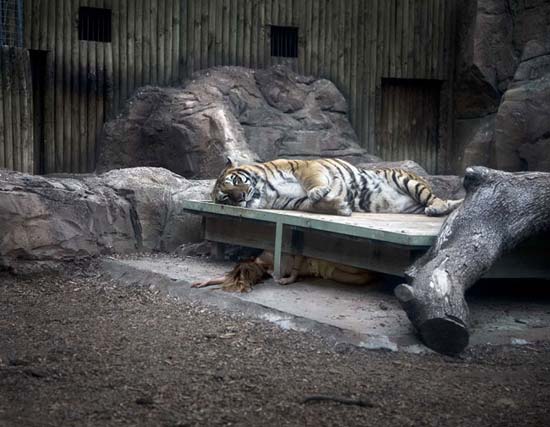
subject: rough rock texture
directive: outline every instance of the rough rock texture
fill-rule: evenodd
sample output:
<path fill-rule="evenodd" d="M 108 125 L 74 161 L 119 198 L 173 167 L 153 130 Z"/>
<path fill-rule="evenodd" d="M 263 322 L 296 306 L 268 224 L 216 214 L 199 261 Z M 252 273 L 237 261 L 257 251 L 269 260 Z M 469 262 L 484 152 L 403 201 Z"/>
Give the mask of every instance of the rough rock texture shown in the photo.
<path fill-rule="evenodd" d="M 17 271 L 54 267 L 60 262 L 82 259 L 101 254 L 159 250 L 172 250 L 185 242 L 196 241 L 201 238 L 200 218 L 181 212 L 180 203 L 182 199 L 209 199 L 212 181 L 189 181 L 162 168 L 132 168 L 112 171 L 103 175 L 59 178 L 34 176 L 0 169 L 0 266 Z"/>
<path fill-rule="evenodd" d="M 100 146 L 98 172 L 120 167 L 151 166 L 164 167 L 187 178 L 214 178 L 223 167 L 228 156 L 239 162 L 264 161 L 276 158 L 341 157 L 354 163 L 376 159 L 360 147 L 355 133 L 347 118 L 347 104 L 343 96 L 330 81 L 299 75 L 282 66 L 276 66 L 266 70 L 255 70 L 239 67 L 219 67 L 197 72 L 182 88 L 143 87 L 129 100 L 123 113 L 105 125 Z"/>
<path fill-rule="evenodd" d="M 121 254 L 139 251 L 159 251 L 172 252 L 185 243 L 202 241 L 201 217 L 182 212 L 182 200 L 209 200 L 213 180 L 187 180 L 163 168 L 139 167 L 109 171 L 99 176 L 89 175 L 57 177 L 35 176 L 0 169 L 0 268 L 8 268 L 17 273 L 59 267 L 61 262 L 83 259 L 102 254 Z M 400 167 L 425 177 L 439 197 L 454 199 L 463 198 L 462 179 L 456 176 L 430 176 L 414 161 L 362 164 L 367 167 Z"/>
<path fill-rule="evenodd" d="M 459 9 L 457 75 L 455 86 L 455 111 L 454 154 L 455 160 L 452 170 L 460 174 L 469 165 L 487 165 L 496 168 L 514 171 L 525 170 L 550 170 L 550 152 L 548 148 L 548 136 L 550 132 L 550 113 L 548 107 L 548 80 L 550 76 L 550 2 L 543 0 L 519 1 L 491 0 L 466 0 Z"/>
<path fill-rule="evenodd" d="M 486 165 L 490 164 L 491 160 L 491 149 L 494 139 L 494 129 L 496 112 L 484 116 L 465 119 L 459 119 L 455 121 L 455 139 L 459 141 L 466 141 L 463 147 L 460 169 L 463 170 L 469 165 L 473 165 L 477 164 Z"/>
<path fill-rule="evenodd" d="M 514 75 L 518 60 L 517 54 L 514 48 L 514 36 L 513 32 L 514 22 L 514 17 L 510 8 L 508 0 L 477 0 L 477 11 L 473 58 L 480 71 L 491 85 L 501 92 L 506 90 L 508 83 Z"/>
<path fill-rule="evenodd" d="M 550 37 L 546 45 L 539 45 L 541 53 L 534 57 L 534 52 L 526 48 L 526 52 L 510 87 L 504 95 L 495 120 L 495 128 L 494 161 L 496 166 L 501 169 L 514 171 L 529 170 L 543 170 L 550 171 Z"/>

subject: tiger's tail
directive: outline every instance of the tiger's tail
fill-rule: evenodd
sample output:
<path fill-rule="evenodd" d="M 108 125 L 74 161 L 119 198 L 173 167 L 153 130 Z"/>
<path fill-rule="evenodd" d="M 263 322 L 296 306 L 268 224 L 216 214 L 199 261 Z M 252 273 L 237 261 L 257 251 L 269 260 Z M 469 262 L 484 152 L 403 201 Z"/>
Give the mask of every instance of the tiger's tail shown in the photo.
<path fill-rule="evenodd" d="M 377 172 L 384 175 L 388 182 L 393 182 L 396 187 L 402 192 L 408 195 L 418 203 L 425 208 L 424 213 L 428 216 L 439 216 L 446 215 L 453 211 L 462 203 L 463 199 L 457 200 L 444 200 L 435 196 L 429 183 L 419 176 L 411 172 L 406 171 L 402 169 L 389 168 L 387 169 L 381 169 Z"/>

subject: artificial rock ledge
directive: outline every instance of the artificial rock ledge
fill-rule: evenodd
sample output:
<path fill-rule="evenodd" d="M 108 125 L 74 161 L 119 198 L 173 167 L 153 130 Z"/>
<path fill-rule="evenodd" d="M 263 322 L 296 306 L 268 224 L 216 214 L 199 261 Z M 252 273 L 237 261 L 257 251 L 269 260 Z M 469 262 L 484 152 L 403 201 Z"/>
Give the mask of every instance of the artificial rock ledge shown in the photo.
<path fill-rule="evenodd" d="M 196 179 L 215 178 L 224 166 L 228 157 L 239 163 L 272 160 L 276 158 L 303 158 L 338 157 L 354 163 L 358 163 L 380 159 L 370 155 L 362 148 L 347 116 L 348 107 L 345 98 L 329 80 L 300 75 L 281 65 L 259 70 L 230 66 L 216 67 L 199 71 L 179 87 L 140 87 L 127 102 L 119 116 L 105 124 L 99 144 L 97 171 L 101 172 L 123 167 L 152 166 L 164 167 L 184 177 Z"/>
<path fill-rule="evenodd" d="M 206 200 L 213 184 L 210 180 L 190 181 L 163 168 L 140 167 L 116 170 L 97 176 L 59 177 L 34 176 L 0 169 L 0 268 L 6 268 L 16 272 L 27 272 L 58 267 L 61 262 L 78 260 L 109 253 L 130 253 L 138 251 L 172 251 L 183 243 L 201 240 L 200 218 L 182 212 L 180 206 L 183 199 Z"/>

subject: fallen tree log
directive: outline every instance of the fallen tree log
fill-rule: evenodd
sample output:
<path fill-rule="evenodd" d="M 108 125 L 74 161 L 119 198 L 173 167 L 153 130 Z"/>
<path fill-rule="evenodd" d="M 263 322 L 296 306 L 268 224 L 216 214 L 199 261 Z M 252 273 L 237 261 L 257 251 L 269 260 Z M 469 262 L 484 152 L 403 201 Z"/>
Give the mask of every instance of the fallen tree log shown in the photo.
<path fill-rule="evenodd" d="M 466 170 L 464 181 L 466 192 L 464 203 L 447 218 L 434 245 L 406 271 L 408 284 L 399 285 L 394 293 L 425 344 L 436 351 L 447 354 L 459 354 L 469 343 L 469 313 L 464 294 L 494 263 L 504 253 L 510 250 L 523 240 L 550 227 L 550 173 L 533 172 L 519 173 L 510 173 L 482 167 L 471 167 Z"/>

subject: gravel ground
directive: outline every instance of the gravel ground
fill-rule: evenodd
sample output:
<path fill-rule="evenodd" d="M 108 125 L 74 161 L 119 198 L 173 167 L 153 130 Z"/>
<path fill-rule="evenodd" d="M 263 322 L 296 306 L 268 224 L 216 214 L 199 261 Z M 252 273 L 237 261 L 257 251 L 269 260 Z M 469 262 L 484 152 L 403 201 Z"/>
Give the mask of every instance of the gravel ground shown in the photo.
<path fill-rule="evenodd" d="M 497 426 L 550 425 L 550 346 L 546 344 L 516 347 L 477 347 L 456 359 L 435 354 L 421 355 L 362 350 L 343 346 L 332 348 L 321 338 L 298 332 L 282 330 L 271 324 L 169 299 L 141 288 L 123 286 L 108 280 L 94 267 L 67 271 L 62 274 L 25 277 L 0 276 L 0 426 L 116 425 L 211 426 L 217 425 L 384 426 Z M 317 400 L 318 394 L 343 401 Z"/>

